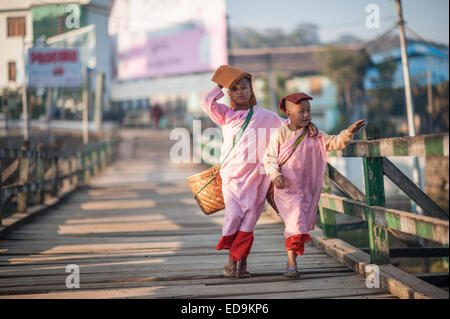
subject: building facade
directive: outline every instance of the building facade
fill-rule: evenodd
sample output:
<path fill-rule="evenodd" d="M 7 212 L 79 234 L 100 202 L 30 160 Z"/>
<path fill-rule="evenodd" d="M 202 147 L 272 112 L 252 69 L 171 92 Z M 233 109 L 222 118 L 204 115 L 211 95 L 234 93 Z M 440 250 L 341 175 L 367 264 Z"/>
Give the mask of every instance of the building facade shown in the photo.
<path fill-rule="evenodd" d="M 88 67 L 89 79 L 89 91 L 92 96 L 95 89 L 95 77 L 98 72 L 104 74 L 104 89 L 103 106 L 107 109 L 110 105 L 109 100 L 111 84 L 111 64 L 110 60 L 111 54 L 108 32 L 108 19 L 110 8 L 110 0 L 46 0 L 45 2 L 37 0 L 0 1 L 0 41 L 1 45 L 0 56 L 0 94 L 6 90 L 15 91 L 23 84 L 27 50 L 32 47 L 81 47 L 83 63 Z M 56 101 L 65 93 L 56 89 L 53 92 L 54 105 L 58 106 Z M 37 89 L 37 95 L 43 95 L 47 88 Z"/>
<path fill-rule="evenodd" d="M 32 16 L 29 5 L 29 1 L 18 1 L 13 1 L 15 2 L 5 1 L 0 2 L 0 90 L 0 94 L 6 90 L 16 90 L 22 85 L 24 76 L 23 58 L 23 54 L 33 43 L 33 29 Z"/>
<path fill-rule="evenodd" d="M 427 72 L 430 72 L 431 85 L 435 85 L 444 82 L 449 81 L 449 63 L 448 48 L 444 47 L 437 49 L 436 47 L 419 42 L 409 41 L 406 50 L 407 51 L 410 77 L 413 85 L 422 86 L 427 86 Z M 404 88 L 403 72 L 400 47 L 394 47 L 384 51 L 371 54 L 372 61 L 376 65 L 391 58 L 396 64 L 396 69 L 394 75 L 392 84 L 393 88 Z M 377 89 L 373 86 L 372 79 L 378 77 L 378 73 L 375 66 L 367 71 L 364 83 L 366 90 Z"/>

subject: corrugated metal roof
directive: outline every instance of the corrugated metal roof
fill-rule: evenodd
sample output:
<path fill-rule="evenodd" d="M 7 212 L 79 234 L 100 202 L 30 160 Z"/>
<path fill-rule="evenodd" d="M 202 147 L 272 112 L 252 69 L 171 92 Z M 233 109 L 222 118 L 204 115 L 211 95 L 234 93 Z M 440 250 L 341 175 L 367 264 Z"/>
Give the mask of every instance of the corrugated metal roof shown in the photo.
<path fill-rule="evenodd" d="M 237 68 L 241 68 L 257 76 L 265 76 L 270 66 L 272 70 L 283 74 L 287 76 L 317 74 L 322 73 L 322 64 L 318 55 L 327 50 L 327 46 L 313 45 L 315 46 L 291 47 L 263 48 L 257 49 L 236 49 L 230 51 L 229 59 L 229 63 Z M 356 52 L 362 49 L 364 46 L 363 44 L 345 46 L 348 50 Z"/>

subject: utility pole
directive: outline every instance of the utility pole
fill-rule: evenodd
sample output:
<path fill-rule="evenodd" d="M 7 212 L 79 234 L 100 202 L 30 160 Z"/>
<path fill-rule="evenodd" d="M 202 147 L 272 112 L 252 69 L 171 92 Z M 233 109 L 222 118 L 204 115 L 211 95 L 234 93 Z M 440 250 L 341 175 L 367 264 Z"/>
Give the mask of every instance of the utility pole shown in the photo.
<path fill-rule="evenodd" d="M 427 70 L 427 97 L 428 103 L 427 107 L 428 117 L 428 125 L 430 129 L 431 130 L 432 130 L 433 118 L 434 111 L 433 106 L 433 95 L 431 78 L 431 74 L 430 70 Z"/>
<path fill-rule="evenodd" d="M 403 16 L 401 2 L 400 0 L 396 0 L 396 6 L 399 19 L 398 23 L 400 31 L 401 61 L 402 59 L 403 72 L 407 112 L 408 130 L 409 136 L 414 136 L 416 135 L 414 123 L 414 109 L 411 91 L 410 77 L 409 72 L 409 67 L 408 58 L 406 50 L 406 41 Z"/>
<path fill-rule="evenodd" d="M 48 137 L 49 136 L 51 132 L 50 128 L 51 114 L 52 109 L 53 93 L 53 89 L 54 88 L 51 87 L 47 88 L 47 94 L 45 108 L 45 124 Z"/>
<path fill-rule="evenodd" d="M 88 111 L 89 113 L 88 104 L 88 90 L 89 86 L 88 85 L 88 81 L 87 66 L 83 63 L 82 69 L 83 81 L 82 85 L 83 85 L 82 99 L 83 107 L 83 115 L 82 113 L 83 119 L 82 128 L 83 140 L 83 144 L 88 144 L 89 142 L 88 121 Z"/>
<path fill-rule="evenodd" d="M 270 52 L 269 51 L 266 55 L 267 71 L 267 79 L 269 94 L 269 102 L 272 109 L 276 114 L 278 112 L 278 108 L 277 87 L 277 80 L 273 69 L 272 56 Z"/>
<path fill-rule="evenodd" d="M 226 24 L 227 42 L 227 47 L 228 65 L 230 65 L 232 66 L 234 62 L 232 52 L 231 54 L 232 48 L 231 37 L 231 33 L 229 21 L 230 19 L 228 13 L 226 16 L 226 20 L 227 26 Z"/>
<path fill-rule="evenodd" d="M 23 109 L 22 107 L 23 115 L 23 134 L 24 140 L 28 140 L 29 138 L 29 121 L 27 93 L 27 84 L 26 65 L 26 61 L 25 38 L 23 38 L 22 47 L 22 61 L 23 73 L 22 94 L 22 103 Z"/>
<path fill-rule="evenodd" d="M 104 74 L 101 72 L 97 71 L 96 76 L 96 81 L 95 102 L 95 109 L 94 122 L 96 123 L 97 129 L 100 135 L 102 135 L 103 127 L 102 129 L 103 121 L 103 102 L 104 80 Z"/>
<path fill-rule="evenodd" d="M 400 41 L 404 83 L 406 103 L 408 130 L 409 136 L 416 136 L 414 121 L 414 109 L 411 88 L 408 59 L 406 48 L 406 41 L 403 16 L 401 2 L 401 0 L 395 0 L 397 12 L 399 20 L 398 22 L 399 28 Z M 413 171 L 413 181 L 417 184 L 422 188 L 423 187 L 419 172 L 419 167 L 418 158 L 414 156 Z M 411 202 L 413 211 L 416 210 L 420 213 L 423 213 L 421 209 L 415 205 L 415 203 Z"/>
<path fill-rule="evenodd" d="M 4 136 L 8 136 L 8 124 L 9 108 L 8 101 L 9 99 L 5 89 L 2 93 L 1 103 L 2 103 L 1 107 L 1 111 L 4 115 L 3 119 L 4 123 L 3 134 Z"/>

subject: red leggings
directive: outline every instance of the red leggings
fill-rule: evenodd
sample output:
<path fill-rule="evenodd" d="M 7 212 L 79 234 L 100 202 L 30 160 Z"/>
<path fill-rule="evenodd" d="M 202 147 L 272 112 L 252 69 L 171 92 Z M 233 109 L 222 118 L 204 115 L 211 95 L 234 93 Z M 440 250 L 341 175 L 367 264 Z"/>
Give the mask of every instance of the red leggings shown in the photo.
<path fill-rule="evenodd" d="M 304 253 L 304 244 L 307 242 L 311 241 L 312 239 L 309 234 L 298 234 L 286 238 L 285 243 L 286 250 L 292 250 L 298 255 L 303 255 Z"/>
<path fill-rule="evenodd" d="M 249 255 L 253 242 L 254 238 L 253 236 L 253 232 L 245 232 L 239 231 L 232 235 L 227 236 L 223 236 L 217 245 L 216 250 L 226 249 L 230 249 L 230 255 L 231 259 L 235 261 L 239 261 L 243 258 L 247 257 Z"/>

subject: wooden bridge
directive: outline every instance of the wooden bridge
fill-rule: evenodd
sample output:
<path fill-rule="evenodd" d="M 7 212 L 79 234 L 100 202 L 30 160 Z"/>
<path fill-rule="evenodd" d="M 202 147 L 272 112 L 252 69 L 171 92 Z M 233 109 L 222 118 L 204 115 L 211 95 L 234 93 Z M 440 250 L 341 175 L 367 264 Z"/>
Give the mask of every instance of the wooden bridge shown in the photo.
<path fill-rule="evenodd" d="M 12 200 L 17 203 L 17 213 L 3 217 L 0 229 L 0 298 L 270 298 L 432 298 L 449 299 L 448 291 L 431 284 L 433 276 L 415 276 L 389 264 L 389 255 L 448 256 L 448 218 L 427 196 L 395 170 L 385 156 L 418 156 L 433 155 L 448 156 L 448 134 L 411 138 L 372 140 L 376 133 L 367 131 L 367 139 L 355 142 L 342 152 L 330 152 L 330 156 L 363 156 L 366 184 L 365 195 L 329 164 L 320 206 L 321 227 L 312 232 L 313 241 L 306 244 L 305 255 L 298 258 L 301 279 L 283 278 L 286 255 L 284 247 L 283 226 L 279 217 L 269 210 L 264 212 L 256 228 L 253 248 L 248 260 L 251 279 L 222 279 L 221 270 L 227 259 L 227 251 L 215 251 L 215 246 L 221 236 L 223 212 L 210 216 L 203 215 L 194 200 L 186 178 L 204 168 L 199 164 L 173 164 L 168 157 L 171 142 L 167 131 L 129 130 L 120 132 L 121 140 L 99 142 L 67 154 L 56 154 L 27 150 L 0 150 L 3 181 L 15 170 L 19 170 L 19 180 L 11 184 L 0 184 L 2 201 Z M 365 252 L 337 238 L 335 212 L 357 216 L 367 222 L 371 246 Z M 431 217 L 385 208 L 384 203 L 383 174 L 395 181 Z M 406 251 L 389 247 L 388 232 L 412 244 L 420 237 L 439 243 L 435 248 L 414 247 Z M 332 194 L 332 187 L 339 187 L 340 195 Z"/>

